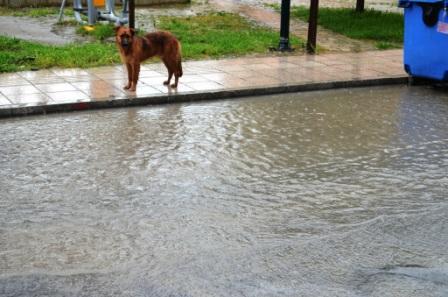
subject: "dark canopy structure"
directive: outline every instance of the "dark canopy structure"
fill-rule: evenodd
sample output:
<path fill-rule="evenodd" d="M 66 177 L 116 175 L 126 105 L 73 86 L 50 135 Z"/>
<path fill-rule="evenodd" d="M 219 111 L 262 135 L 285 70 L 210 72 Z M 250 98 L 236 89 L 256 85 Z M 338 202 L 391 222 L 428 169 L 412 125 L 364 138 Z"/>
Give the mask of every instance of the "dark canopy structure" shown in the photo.
<path fill-rule="evenodd" d="M 131 28 L 135 28 L 135 0 L 129 0 L 129 27 Z"/>
<path fill-rule="evenodd" d="M 356 11 L 360 12 L 364 11 L 364 0 L 357 0 L 356 5 Z"/>

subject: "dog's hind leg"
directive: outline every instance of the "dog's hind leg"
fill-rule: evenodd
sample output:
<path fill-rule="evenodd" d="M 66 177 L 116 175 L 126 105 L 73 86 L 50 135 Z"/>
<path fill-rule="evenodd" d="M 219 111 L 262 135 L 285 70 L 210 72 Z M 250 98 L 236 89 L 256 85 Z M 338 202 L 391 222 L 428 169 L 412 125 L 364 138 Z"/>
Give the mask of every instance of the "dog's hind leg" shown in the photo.
<path fill-rule="evenodd" d="M 164 58 L 162 58 L 162 60 L 167 69 L 168 73 L 168 79 L 162 83 L 165 85 L 169 85 L 172 77 L 173 76 L 173 72 L 171 66 L 168 61 Z"/>
<path fill-rule="evenodd" d="M 171 85 L 172 88 L 177 88 L 178 82 L 179 77 L 177 73 L 174 74 L 175 80 L 174 84 Z"/>
<path fill-rule="evenodd" d="M 169 85 L 172 77 L 173 76 L 173 72 L 169 70 L 168 73 L 169 71 L 168 75 L 168 79 L 162 83 L 165 85 Z"/>
<path fill-rule="evenodd" d="M 182 70 L 180 63 L 177 63 L 177 65 L 172 65 L 173 72 L 174 74 L 175 80 L 174 84 L 171 85 L 172 88 L 176 88 L 178 85 L 179 76 L 180 78 L 183 75 Z"/>

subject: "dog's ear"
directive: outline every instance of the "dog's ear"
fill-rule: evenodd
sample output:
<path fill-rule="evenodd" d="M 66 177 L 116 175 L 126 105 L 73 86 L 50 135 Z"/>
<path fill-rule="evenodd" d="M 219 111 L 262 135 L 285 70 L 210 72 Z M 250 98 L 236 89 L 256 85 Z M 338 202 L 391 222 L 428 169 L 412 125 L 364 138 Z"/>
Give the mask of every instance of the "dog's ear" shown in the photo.
<path fill-rule="evenodd" d="M 134 36 L 135 34 L 135 29 L 134 28 L 130 28 L 131 36 Z"/>

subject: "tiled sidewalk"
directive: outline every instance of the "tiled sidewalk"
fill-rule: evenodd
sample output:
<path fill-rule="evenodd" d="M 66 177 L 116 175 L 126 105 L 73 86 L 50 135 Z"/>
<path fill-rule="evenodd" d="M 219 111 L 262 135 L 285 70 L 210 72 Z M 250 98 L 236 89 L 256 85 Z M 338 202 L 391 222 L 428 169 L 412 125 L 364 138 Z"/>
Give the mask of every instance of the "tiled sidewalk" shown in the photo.
<path fill-rule="evenodd" d="M 381 51 L 344 54 L 332 54 L 313 56 L 289 56 L 198 61 L 183 62 L 184 74 L 177 89 L 170 89 L 162 84 L 168 74 L 162 63 L 146 64 L 142 67 L 136 93 L 132 93 L 121 89 L 127 80 L 123 65 L 86 69 L 54 69 L 31 72 L 31 71 L 0 75 L 0 117 L 84 109 L 199 100 L 204 100 L 230 97 L 267 94 L 279 92 L 324 89 L 335 87 L 356 86 L 392 83 L 405 83 L 407 76 L 403 70 L 401 50 Z"/>

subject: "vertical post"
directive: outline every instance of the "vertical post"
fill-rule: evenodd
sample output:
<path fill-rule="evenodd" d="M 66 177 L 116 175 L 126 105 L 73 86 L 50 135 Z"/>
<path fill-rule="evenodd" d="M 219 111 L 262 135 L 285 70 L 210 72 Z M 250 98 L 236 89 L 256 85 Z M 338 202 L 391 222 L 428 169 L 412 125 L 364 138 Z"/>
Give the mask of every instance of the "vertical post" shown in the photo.
<path fill-rule="evenodd" d="M 307 44 L 306 48 L 308 53 L 313 54 L 316 52 L 317 27 L 318 10 L 319 4 L 319 0 L 311 0 L 310 6 L 309 19 L 308 33 Z"/>
<path fill-rule="evenodd" d="M 365 4 L 364 6 L 365 1 L 363 0 L 357 0 L 356 5 L 356 11 L 359 12 L 363 12 L 365 7 Z"/>
<path fill-rule="evenodd" d="M 61 5 L 58 18 L 58 23 L 61 23 L 63 17 L 64 9 L 66 2 L 66 0 L 63 0 L 61 4 Z"/>
<path fill-rule="evenodd" d="M 135 28 L 135 0 L 129 0 L 129 27 L 131 28 Z"/>
<path fill-rule="evenodd" d="M 291 51 L 291 49 L 289 40 L 289 36 L 290 14 L 290 0 L 282 0 L 281 7 L 281 19 L 280 34 L 279 51 Z"/>
<path fill-rule="evenodd" d="M 96 23 L 97 19 L 97 10 L 95 6 L 94 5 L 93 0 L 87 0 L 88 12 L 88 23 L 89 25 L 93 25 Z"/>

